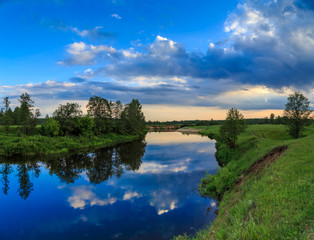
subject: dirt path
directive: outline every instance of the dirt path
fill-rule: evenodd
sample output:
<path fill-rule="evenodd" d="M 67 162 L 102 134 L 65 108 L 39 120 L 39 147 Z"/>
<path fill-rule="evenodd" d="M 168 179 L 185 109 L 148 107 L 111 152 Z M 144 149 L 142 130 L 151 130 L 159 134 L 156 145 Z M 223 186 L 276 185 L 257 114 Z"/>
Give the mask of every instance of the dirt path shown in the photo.
<path fill-rule="evenodd" d="M 245 182 L 249 175 L 256 176 L 269 166 L 270 164 L 274 162 L 284 153 L 287 148 L 287 146 L 278 146 L 273 149 L 268 153 L 254 163 L 248 170 L 244 171 L 242 175 L 240 176 L 235 184 L 235 187 L 239 187 Z"/>
<path fill-rule="evenodd" d="M 224 212 L 224 216 L 228 215 L 229 211 L 232 207 L 238 200 L 241 192 L 241 187 L 245 182 L 249 176 L 254 177 L 258 175 L 264 170 L 268 167 L 274 162 L 279 159 L 280 156 L 285 152 L 288 147 L 289 146 L 278 146 L 273 149 L 268 153 L 258 160 L 253 164 L 251 166 L 248 170 L 244 171 L 235 183 L 236 184 L 232 187 L 235 191 L 233 198 L 229 201 L 228 206 Z M 216 227 L 217 228 L 219 228 L 221 224 L 221 220 Z M 254 209 L 256 206 L 255 204 Z M 216 218 L 218 217 L 217 215 Z"/>

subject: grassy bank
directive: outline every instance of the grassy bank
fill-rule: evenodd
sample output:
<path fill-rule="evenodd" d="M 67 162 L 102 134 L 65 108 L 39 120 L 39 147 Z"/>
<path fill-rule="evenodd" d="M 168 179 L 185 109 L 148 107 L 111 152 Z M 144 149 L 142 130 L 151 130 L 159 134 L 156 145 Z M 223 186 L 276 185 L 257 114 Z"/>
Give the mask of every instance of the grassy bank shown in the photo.
<path fill-rule="evenodd" d="M 284 125 L 250 125 L 246 131 L 240 135 L 237 148 L 228 156 L 230 161 L 227 165 L 220 169 L 215 176 L 207 176 L 202 180 L 201 193 L 213 195 L 221 198 L 218 214 L 214 222 L 209 228 L 199 232 L 195 237 L 179 236 L 176 240 L 189 239 L 313 239 L 313 219 L 314 213 L 313 198 L 314 146 L 314 129 L 313 125 L 304 132 L 304 136 L 298 139 L 293 139 L 286 133 Z M 256 161 L 260 159 L 277 146 L 288 146 L 287 150 L 274 162 L 270 166 L 255 173 L 247 171 Z M 200 133 L 216 137 L 220 126 L 200 127 L 205 130 Z M 223 146 L 218 143 L 218 153 L 223 158 L 227 154 Z"/>
<path fill-rule="evenodd" d="M 4 130 L 0 128 L 0 156 L 15 156 L 13 155 L 21 156 L 33 155 L 46 154 L 57 154 L 70 152 L 76 150 L 89 149 L 110 146 L 120 143 L 132 141 L 140 138 L 140 135 L 121 135 L 112 133 L 110 134 L 105 134 L 98 136 L 94 136 L 86 137 L 82 136 L 78 137 L 74 136 L 56 137 L 50 137 L 42 136 L 39 134 L 39 127 L 36 128 L 32 136 L 28 136 L 24 135 L 19 137 L 17 133 L 17 127 L 11 127 L 10 131 L 8 136 L 5 135 Z"/>

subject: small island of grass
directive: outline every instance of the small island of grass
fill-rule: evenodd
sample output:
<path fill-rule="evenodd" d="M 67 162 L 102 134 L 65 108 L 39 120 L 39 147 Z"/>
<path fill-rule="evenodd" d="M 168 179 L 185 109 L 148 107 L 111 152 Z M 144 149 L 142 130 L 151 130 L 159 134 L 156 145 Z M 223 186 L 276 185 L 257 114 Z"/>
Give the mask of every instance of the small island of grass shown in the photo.
<path fill-rule="evenodd" d="M 134 99 L 129 103 L 124 105 L 119 101 L 113 102 L 97 96 L 91 97 L 87 105 L 87 114 L 83 115 L 80 104 L 74 103 L 68 103 L 64 105 L 60 104 L 58 108 L 54 111 L 52 117 L 46 116 L 46 119 L 39 119 L 40 113 L 39 109 L 34 107 L 34 102 L 27 93 L 23 93 L 19 98 L 20 105 L 13 110 L 10 107 L 10 102 L 8 97 L 4 98 L 4 107 L 0 113 L 0 119 L 2 126 L 0 128 L 0 156 L 21 156 L 45 154 L 53 154 L 64 153 L 76 150 L 96 148 L 111 146 L 119 143 L 132 141 L 141 138 L 146 132 L 145 119 L 142 111 L 142 107 L 138 100 Z"/>

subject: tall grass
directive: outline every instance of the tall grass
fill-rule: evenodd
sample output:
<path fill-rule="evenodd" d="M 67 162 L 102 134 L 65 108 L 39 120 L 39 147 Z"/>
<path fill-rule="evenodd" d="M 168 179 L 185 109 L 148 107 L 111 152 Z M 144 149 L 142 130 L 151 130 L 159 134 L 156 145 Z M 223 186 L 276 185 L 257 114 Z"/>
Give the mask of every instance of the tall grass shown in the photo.
<path fill-rule="evenodd" d="M 313 198 L 314 146 L 314 126 L 309 127 L 304 133 L 303 138 L 293 139 L 287 134 L 284 126 L 278 125 L 252 125 L 240 136 L 236 152 L 228 164 L 218 171 L 217 175 L 204 177 L 201 191 L 205 194 L 213 193 L 217 196 L 222 196 L 219 213 L 212 225 L 202 231 L 198 232 L 196 236 L 178 236 L 176 240 L 187 239 L 308 239 L 313 239 L 313 221 L 314 213 Z M 279 159 L 257 176 L 249 176 L 241 187 L 233 188 L 234 184 L 239 175 L 273 148 L 282 145 L 287 145 L 288 149 Z M 203 134 L 217 133 L 217 127 L 207 127 Z"/>

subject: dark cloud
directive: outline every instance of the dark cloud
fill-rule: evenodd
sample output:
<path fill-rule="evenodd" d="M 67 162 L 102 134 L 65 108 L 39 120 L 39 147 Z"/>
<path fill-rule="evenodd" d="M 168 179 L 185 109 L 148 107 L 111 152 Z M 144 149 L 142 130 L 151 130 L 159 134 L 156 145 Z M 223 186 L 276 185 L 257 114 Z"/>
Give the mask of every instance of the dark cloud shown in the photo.
<path fill-rule="evenodd" d="M 69 65 L 74 64 L 83 65 L 97 63 L 103 60 L 110 61 L 107 65 L 95 71 L 96 75 L 100 73 L 116 79 L 127 79 L 140 76 L 149 77 L 183 77 L 192 78 L 201 86 L 206 86 L 214 80 L 231 79 L 242 84 L 263 85 L 279 89 L 285 87 L 307 88 L 313 84 L 314 80 L 314 30 L 314 15 L 293 7 L 292 0 L 284 0 L 276 2 L 269 1 L 256 1 L 252 0 L 243 5 L 239 5 L 238 9 L 230 15 L 225 25 L 225 29 L 230 34 L 229 38 L 210 45 L 206 53 L 190 52 L 181 44 L 160 36 L 143 52 L 129 51 L 127 55 L 124 50 L 116 50 L 112 48 L 101 46 L 78 46 L 85 43 L 76 43 L 69 45 L 68 50 L 71 57 L 62 63 Z"/>
<path fill-rule="evenodd" d="M 71 82 L 77 83 L 81 83 L 86 81 L 86 79 L 85 78 L 77 77 L 73 77 L 69 79 Z"/>
<path fill-rule="evenodd" d="M 246 90 L 239 90 L 236 96 L 233 94 L 228 94 L 228 91 L 236 91 L 241 87 L 233 82 L 224 81 L 210 84 L 206 87 L 199 88 L 198 86 L 188 87 L 185 85 L 178 86 L 174 84 L 158 84 L 153 86 L 131 87 L 112 82 L 106 82 L 90 81 L 78 83 L 71 83 L 50 81 L 45 83 L 15 86 L 11 89 L 16 94 L 10 94 L 10 99 L 18 98 L 21 92 L 28 92 L 34 98 L 56 102 L 65 101 L 75 101 L 82 100 L 86 101 L 92 96 L 97 95 L 114 101 L 119 100 L 126 103 L 135 98 L 139 99 L 142 104 L 153 104 L 195 106 L 203 106 L 212 107 L 219 106 L 227 109 L 232 107 L 236 107 L 243 110 L 281 109 L 286 101 L 286 95 L 279 92 L 270 92 L 260 95 L 256 91 L 251 93 L 251 87 Z M 251 95 L 245 96 L 244 91 Z"/>
<path fill-rule="evenodd" d="M 228 39 L 212 44 L 207 53 L 188 52 L 183 45 L 162 37 L 158 36 L 153 44 L 143 53 L 132 59 L 124 59 L 105 66 L 99 71 L 110 77 L 120 78 L 124 76 L 171 77 L 175 76 L 197 78 L 204 82 L 214 79 L 219 80 L 229 78 L 241 83 L 258 84 L 276 88 L 289 87 L 307 88 L 313 84 L 314 80 L 314 56 L 314 17 L 312 13 L 308 13 L 293 6 L 292 0 L 272 1 L 258 1 L 252 0 L 240 5 L 236 11 L 230 15 L 226 23 L 226 30 L 230 35 Z M 298 6 L 312 6 L 314 1 L 299 1 Z"/>

